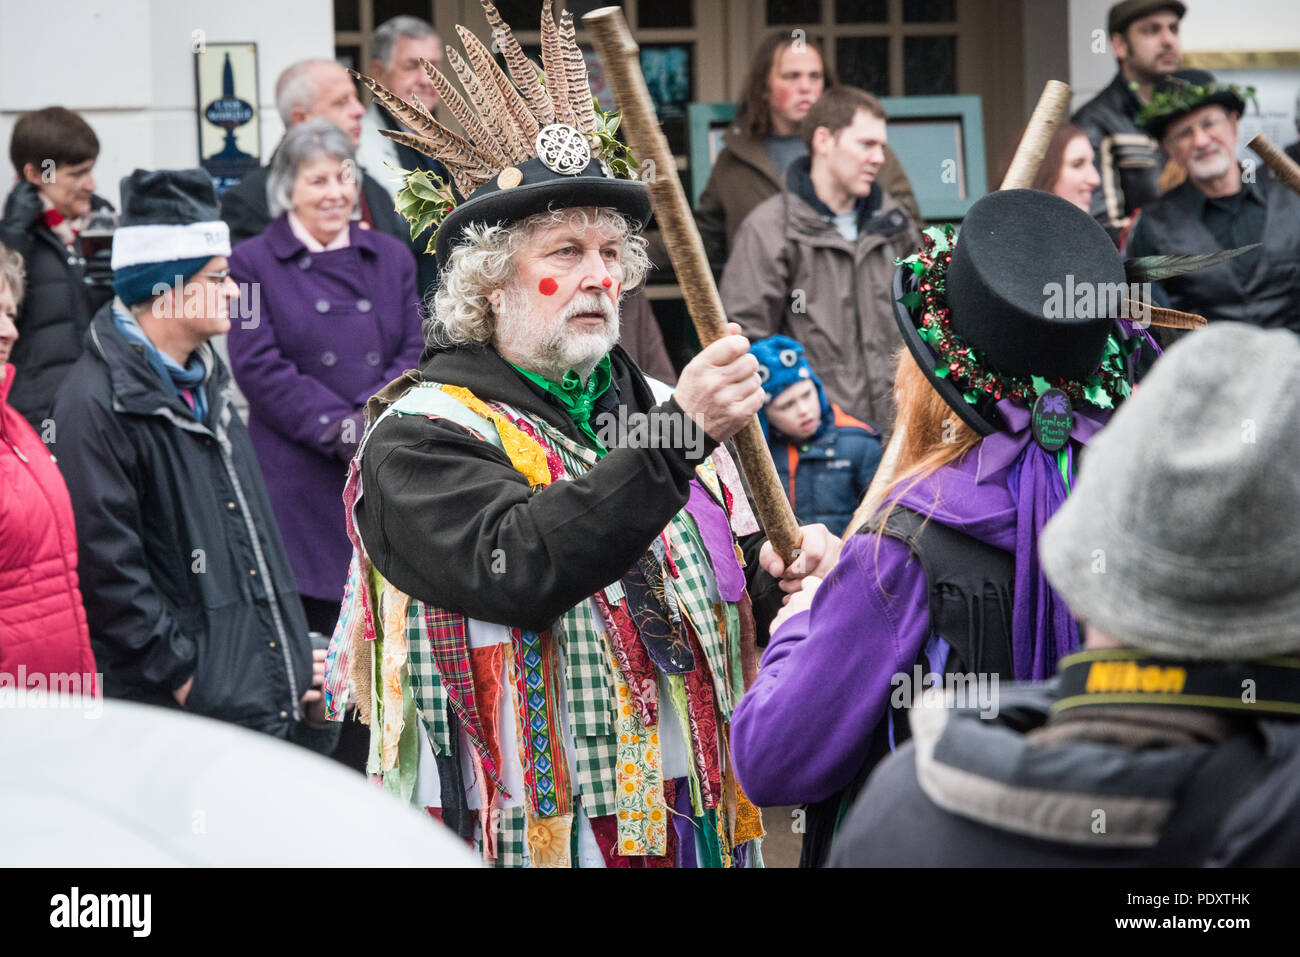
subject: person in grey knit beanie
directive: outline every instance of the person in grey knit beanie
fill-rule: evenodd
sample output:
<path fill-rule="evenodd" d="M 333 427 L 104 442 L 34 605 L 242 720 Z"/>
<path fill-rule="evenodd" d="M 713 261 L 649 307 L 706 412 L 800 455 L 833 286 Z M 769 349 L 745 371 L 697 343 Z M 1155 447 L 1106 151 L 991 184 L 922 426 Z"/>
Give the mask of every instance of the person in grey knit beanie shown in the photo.
<path fill-rule="evenodd" d="M 1142 383 L 1140 398 L 1125 405 L 1088 449 L 1077 488 L 1045 530 L 1039 548 L 1046 575 L 1080 619 L 1122 645 L 1176 658 L 1216 660 L 1256 658 L 1300 650 L 1300 394 L 1300 340 L 1292 332 L 1224 322 L 1213 324 L 1171 349 Z"/>

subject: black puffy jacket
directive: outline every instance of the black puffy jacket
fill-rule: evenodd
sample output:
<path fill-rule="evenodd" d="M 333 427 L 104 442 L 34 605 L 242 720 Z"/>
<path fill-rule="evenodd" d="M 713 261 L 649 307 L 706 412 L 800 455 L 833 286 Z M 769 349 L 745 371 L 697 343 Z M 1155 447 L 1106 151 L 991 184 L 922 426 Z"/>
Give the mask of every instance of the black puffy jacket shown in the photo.
<path fill-rule="evenodd" d="M 15 322 L 19 333 L 11 357 L 16 373 L 9 401 L 40 433 L 60 383 L 81 352 L 86 331 L 95 312 L 113 297 L 109 286 L 92 284 L 87 276 L 79 240 L 71 253 L 44 223 L 42 204 L 34 184 L 24 182 L 17 184 L 7 198 L 0 226 L 0 243 L 22 255 L 26 266 L 26 291 Z M 91 203 L 94 209 L 112 208 L 108 202 L 95 195 Z"/>
<path fill-rule="evenodd" d="M 80 576 L 93 647 L 104 674 L 105 695 L 175 707 L 172 691 L 194 678 L 185 709 L 326 750 L 331 749 L 337 731 L 314 731 L 300 721 L 300 699 L 311 682 L 311 648 L 304 612 L 246 428 L 230 405 L 230 373 L 211 349 L 204 349 L 212 370 L 206 384 L 211 427 L 200 422 L 115 325 L 110 304 L 97 313 L 87 334 L 86 349 L 59 391 L 53 409 L 57 440 L 52 447 L 67 483 L 76 516 Z"/>
<path fill-rule="evenodd" d="M 1135 118 L 1142 105 L 1125 80 L 1122 73 L 1118 72 L 1110 84 L 1074 114 L 1071 122 L 1083 130 L 1092 145 L 1101 182 L 1094 191 L 1090 212 L 1116 241 L 1136 210 L 1160 195 L 1158 182 L 1168 158 L 1159 144 L 1135 125 Z"/>

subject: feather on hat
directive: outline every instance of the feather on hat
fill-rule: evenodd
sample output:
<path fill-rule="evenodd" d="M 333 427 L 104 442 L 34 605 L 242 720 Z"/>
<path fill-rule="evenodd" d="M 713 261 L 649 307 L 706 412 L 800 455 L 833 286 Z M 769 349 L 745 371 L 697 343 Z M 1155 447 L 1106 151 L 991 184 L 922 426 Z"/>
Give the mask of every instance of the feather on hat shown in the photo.
<path fill-rule="evenodd" d="M 402 171 L 407 185 L 397 195 L 396 210 L 411 222 L 413 239 L 433 225 L 435 231 L 426 250 L 445 262 L 462 229 L 473 222 L 510 223 L 546 209 L 596 205 L 612 207 L 643 224 L 651 211 L 645 185 L 637 180 L 637 164 L 625 145 L 615 138 L 619 115 L 602 111 L 593 98 L 572 15 L 564 10 L 557 25 L 549 0 L 543 2 L 541 21 L 542 74 L 538 73 L 491 0 L 481 0 L 489 28 L 506 64 L 505 71 L 474 33 L 457 25 L 464 54 L 447 45 L 446 57 L 462 88 L 458 91 L 447 76 L 427 61 L 420 61 L 442 99 L 465 133 L 461 136 L 439 123 L 419 101 L 407 102 L 370 77 L 350 70 L 409 131 L 382 130 L 383 135 L 441 161 L 452 179 L 448 184 L 424 171 Z"/>

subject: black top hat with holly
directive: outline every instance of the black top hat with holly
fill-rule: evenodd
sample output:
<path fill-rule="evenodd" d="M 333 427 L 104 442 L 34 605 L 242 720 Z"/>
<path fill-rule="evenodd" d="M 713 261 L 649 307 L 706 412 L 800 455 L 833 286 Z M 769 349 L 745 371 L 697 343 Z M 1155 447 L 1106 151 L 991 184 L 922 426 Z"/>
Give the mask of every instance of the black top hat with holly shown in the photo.
<path fill-rule="evenodd" d="M 1125 262 L 1099 223 L 1072 203 L 1043 191 L 1021 189 L 992 192 L 975 203 L 967 214 L 958 240 L 951 225 L 926 229 L 921 251 L 901 262 L 894 280 L 895 317 L 906 345 L 932 385 L 964 422 L 984 436 L 1001 430 L 995 404 L 1006 397 L 1030 405 L 1051 393 L 1062 392 L 1072 404 L 1111 409 L 1130 394 L 1138 350 L 1150 340 L 1131 322 L 1191 329 L 1205 323 L 1202 317 L 1156 307 L 1141 293 L 1141 284 L 1216 264 L 1245 250 L 1232 250 L 1203 255 L 1149 257 Z"/>
<path fill-rule="evenodd" d="M 470 30 L 456 26 L 465 50 L 463 56 L 448 44 L 445 56 L 462 84 L 463 96 L 433 64 L 421 61 L 446 106 L 467 134 L 463 137 L 440 124 L 417 99 L 406 102 L 370 78 L 354 72 L 387 110 L 413 132 L 382 130 L 387 137 L 442 161 L 453 180 L 447 184 L 423 171 L 405 171 L 406 187 L 397 194 L 397 208 L 412 224 L 412 236 L 436 227 L 428 248 L 444 266 L 463 230 L 471 224 L 506 225 L 547 210 L 583 206 L 611 207 L 643 225 L 650 215 L 647 185 L 636 179 L 637 167 L 627 148 L 615 138 L 619 116 L 601 111 L 593 98 L 572 15 L 565 10 L 556 24 L 549 0 L 543 2 L 541 20 L 542 71 L 540 75 L 490 0 L 481 0 L 496 46 L 501 50 L 510 76 L 500 68 L 492 54 Z"/>
<path fill-rule="evenodd" d="M 1161 81 L 1154 88 L 1151 100 L 1139 112 L 1135 120 L 1136 124 L 1157 140 L 1162 140 L 1170 125 L 1193 111 L 1209 105 L 1220 105 L 1239 116 L 1244 113 L 1247 100 L 1254 101 L 1255 87 L 1243 87 L 1217 82 L 1213 74 L 1205 70 L 1178 70 Z"/>

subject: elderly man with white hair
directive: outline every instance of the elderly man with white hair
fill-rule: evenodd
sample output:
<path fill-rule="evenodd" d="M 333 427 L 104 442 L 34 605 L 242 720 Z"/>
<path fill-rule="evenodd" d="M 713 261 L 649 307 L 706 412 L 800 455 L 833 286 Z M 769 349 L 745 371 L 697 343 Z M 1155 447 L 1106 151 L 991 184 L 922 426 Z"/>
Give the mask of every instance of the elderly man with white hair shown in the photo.
<path fill-rule="evenodd" d="M 323 116 L 341 129 L 355 147 L 361 142 L 363 109 L 352 81 L 343 67 L 331 60 L 309 59 L 291 65 L 282 72 L 276 83 L 277 109 L 287 130 L 308 120 Z M 232 246 L 263 233 L 272 219 L 267 193 L 271 162 L 245 176 L 239 184 L 226 191 L 221 198 L 221 217 L 230 227 Z M 352 215 L 365 228 L 374 228 L 409 243 L 409 229 L 393 209 L 392 198 L 379 182 L 362 168 L 358 170 L 361 185 Z"/>
<path fill-rule="evenodd" d="M 650 213 L 646 184 L 628 177 L 625 148 L 590 135 L 598 126 L 586 77 L 556 68 L 574 35 L 567 12 L 556 27 L 548 3 L 541 18 L 547 85 L 542 87 L 491 3 L 483 4 L 525 106 L 510 112 L 505 140 L 478 137 L 473 153 L 446 136 L 438 154 L 466 198 L 461 203 L 413 175 L 397 202 L 416 221 L 430 216 L 443 269 L 420 369 L 393 382 L 370 403 L 371 421 L 344 496 L 355 545 L 350 595 L 331 647 L 326 711 L 337 716 L 350 697 L 372 730 L 370 769 L 390 792 L 431 812 L 504 867 L 761 866 L 759 813 L 734 782 L 727 741 L 730 714 L 755 666 L 755 622 L 771 616 L 781 588 L 758 567 L 762 542 L 733 463 L 722 446 L 764 403 L 757 367 L 736 327 L 686 365 L 674 393 L 645 377 L 619 345 L 619 300 L 642 281 L 648 264 L 640 229 Z M 803 555 L 786 574 L 792 581 L 828 560 L 835 542 L 822 526 L 805 529 Z M 375 83 L 376 94 L 400 117 L 417 114 Z"/>

